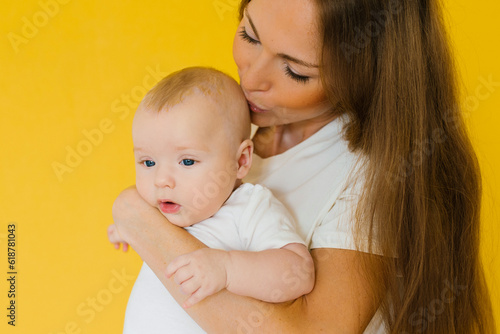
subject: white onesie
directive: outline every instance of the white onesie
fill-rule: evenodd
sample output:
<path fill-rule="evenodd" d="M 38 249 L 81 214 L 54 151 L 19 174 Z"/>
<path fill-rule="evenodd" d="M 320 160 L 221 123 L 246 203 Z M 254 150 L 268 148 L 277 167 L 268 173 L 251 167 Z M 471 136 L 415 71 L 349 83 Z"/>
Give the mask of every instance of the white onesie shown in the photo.
<path fill-rule="evenodd" d="M 259 185 L 245 183 L 234 191 L 227 201 L 215 215 L 203 221 L 186 228 L 186 230 L 210 248 L 229 250 L 259 251 L 280 248 L 291 243 L 304 243 L 303 239 L 297 234 L 294 220 L 285 208 L 272 194 L 269 190 Z M 129 298 L 125 317 L 124 334 L 135 334 L 176 333 L 180 334 L 205 333 L 174 299 L 146 263 L 144 262 Z"/>

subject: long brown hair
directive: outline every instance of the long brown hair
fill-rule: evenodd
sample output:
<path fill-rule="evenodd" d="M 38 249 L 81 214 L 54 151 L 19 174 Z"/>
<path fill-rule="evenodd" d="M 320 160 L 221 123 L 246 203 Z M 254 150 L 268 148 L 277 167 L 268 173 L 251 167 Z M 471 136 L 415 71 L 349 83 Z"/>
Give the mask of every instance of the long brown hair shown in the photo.
<path fill-rule="evenodd" d="M 456 72 L 438 0 L 315 0 L 318 8 L 320 32 L 323 38 L 320 70 L 325 91 L 338 112 L 349 116 L 344 135 L 352 151 L 359 152 L 365 161 L 362 197 L 357 207 L 357 231 L 370 225 L 372 243 L 389 256 L 380 261 L 376 271 L 366 269 L 366 274 L 373 278 L 372 295 L 380 300 L 385 322 L 391 333 L 496 333 L 489 296 L 479 255 L 481 190 L 481 179 L 479 166 L 462 117 Z M 249 1 L 245 0 L 240 5 L 240 18 Z"/>

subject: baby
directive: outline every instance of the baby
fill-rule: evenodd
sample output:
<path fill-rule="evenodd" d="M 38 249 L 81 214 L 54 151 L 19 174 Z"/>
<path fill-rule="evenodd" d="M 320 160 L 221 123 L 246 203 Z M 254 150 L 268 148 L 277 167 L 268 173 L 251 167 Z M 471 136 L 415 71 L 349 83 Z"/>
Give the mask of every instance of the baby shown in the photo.
<path fill-rule="evenodd" d="M 195 67 L 175 72 L 162 80 L 147 94 L 139 106 L 134 118 L 132 132 L 136 165 L 136 186 L 139 193 L 149 204 L 157 208 L 172 224 L 182 227 L 210 248 L 183 255 L 173 260 L 166 268 L 166 277 L 174 277 L 181 289 L 188 297 L 182 306 L 186 308 L 225 288 L 234 293 L 270 302 L 281 302 L 294 299 L 311 291 L 314 283 L 313 261 L 301 237 L 296 234 L 293 219 L 283 205 L 264 186 L 241 183 L 252 163 L 253 144 L 250 138 L 250 122 L 247 102 L 237 82 L 228 76 L 214 69 Z M 144 263 L 129 300 L 125 320 L 125 332 L 153 332 L 157 331 L 186 333 L 202 331 L 197 325 L 178 305 L 148 266 Z M 115 225 L 108 227 L 108 239 L 117 246 L 124 242 L 118 234 Z"/>

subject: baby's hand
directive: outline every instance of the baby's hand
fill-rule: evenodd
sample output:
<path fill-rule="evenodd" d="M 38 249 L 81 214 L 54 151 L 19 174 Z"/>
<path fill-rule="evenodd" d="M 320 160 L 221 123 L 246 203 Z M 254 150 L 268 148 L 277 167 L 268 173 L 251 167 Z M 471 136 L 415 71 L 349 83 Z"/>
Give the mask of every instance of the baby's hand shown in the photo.
<path fill-rule="evenodd" d="M 113 224 L 108 227 L 107 232 L 108 238 L 110 242 L 114 244 L 115 249 L 119 249 L 120 248 L 120 244 L 123 244 L 123 251 L 125 252 L 127 251 L 129 247 L 128 243 L 123 240 L 119 234 L 115 224 Z"/>
<path fill-rule="evenodd" d="M 207 297 L 227 287 L 227 273 L 226 266 L 230 260 L 229 252 L 215 249 L 205 248 L 184 255 L 178 256 L 167 266 L 166 273 L 167 279 L 175 275 L 174 281 L 180 285 L 181 291 L 190 296 L 182 305 L 184 308 L 188 308 Z"/>

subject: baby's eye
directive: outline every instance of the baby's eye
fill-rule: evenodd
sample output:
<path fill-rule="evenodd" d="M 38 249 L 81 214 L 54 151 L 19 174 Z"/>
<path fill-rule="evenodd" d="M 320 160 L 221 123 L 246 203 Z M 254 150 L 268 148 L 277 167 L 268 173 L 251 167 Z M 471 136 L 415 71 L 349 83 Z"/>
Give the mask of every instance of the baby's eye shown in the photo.
<path fill-rule="evenodd" d="M 195 164 L 195 160 L 191 159 L 185 159 L 181 160 L 181 165 L 187 166 L 191 166 Z"/>
<path fill-rule="evenodd" d="M 147 160 L 143 161 L 143 164 L 147 167 L 151 167 L 155 166 L 155 162 L 151 160 Z"/>

